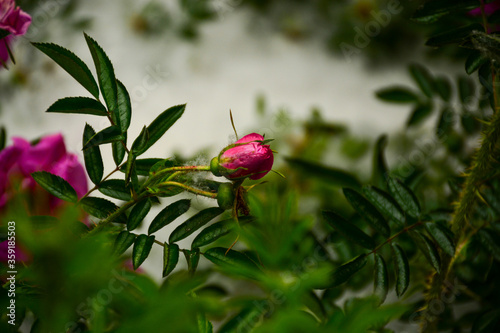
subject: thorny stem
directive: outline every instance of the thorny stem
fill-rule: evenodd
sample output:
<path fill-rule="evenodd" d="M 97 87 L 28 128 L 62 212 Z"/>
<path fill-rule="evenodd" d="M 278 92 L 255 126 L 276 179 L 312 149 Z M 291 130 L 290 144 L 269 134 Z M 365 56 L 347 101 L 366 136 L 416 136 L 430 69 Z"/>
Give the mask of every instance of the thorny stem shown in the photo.
<path fill-rule="evenodd" d="M 175 173 L 168 178 L 169 179 L 175 177 L 173 176 L 178 174 L 177 172 L 201 171 L 210 171 L 210 166 L 177 166 L 179 167 L 174 167 L 163 169 L 159 171 L 152 176 L 143 184 L 141 188 L 145 188 L 155 180 L 159 178 L 165 174 L 172 172 L 174 172 Z"/>

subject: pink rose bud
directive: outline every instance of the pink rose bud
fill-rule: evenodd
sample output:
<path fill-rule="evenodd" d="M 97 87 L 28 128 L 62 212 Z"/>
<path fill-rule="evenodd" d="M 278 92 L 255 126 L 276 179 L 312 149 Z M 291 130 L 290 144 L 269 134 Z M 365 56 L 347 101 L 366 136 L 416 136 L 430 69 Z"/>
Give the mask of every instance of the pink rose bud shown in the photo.
<path fill-rule="evenodd" d="M 8 31 L 11 34 L 0 40 L 0 60 L 5 63 L 9 58 L 9 46 L 14 36 L 25 35 L 32 20 L 30 15 L 23 11 L 18 6 L 17 8 L 14 0 L 0 0 L 0 29 Z"/>
<path fill-rule="evenodd" d="M 272 168 L 274 160 L 273 152 L 268 145 L 264 144 L 264 136 L 254 133 L 245 136 L 223 150 L 219 156 L 214 158 L 211 163 L 211 169 L 215 176 L 223 176 L 231 180 L 240 179 L 247 177 L 254 180 L 264 177 Z"/>

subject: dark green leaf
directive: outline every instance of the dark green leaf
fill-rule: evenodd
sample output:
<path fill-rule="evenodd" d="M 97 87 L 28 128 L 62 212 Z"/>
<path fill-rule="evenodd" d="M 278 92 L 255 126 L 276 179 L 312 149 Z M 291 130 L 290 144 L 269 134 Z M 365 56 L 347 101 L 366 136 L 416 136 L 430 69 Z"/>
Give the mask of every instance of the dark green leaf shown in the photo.
<path fill-rule="evenodd" d="M 396 273 L 396 292 L 399 298 L 404 294 L 407 289 L 409 285 L 410 280 L 409 267 L 409 263 L 405 253 L 401 247 L 394 243 L 392 245 L 394 262 Z"/>
<path fill-rule="evenodd" d="M 493 333 L 498 332 L 498 328 L 500 324 L 500 309 L 496 309 L 484 313 L 479 316 L 474 322 L 470 333 Z"/>
<path fill-rule="evenodd" d="M 435 85 L 434 86 L 435 90 L 439 95 L 442 99 L 443 101 L 448 102 L 449 102 L 451 97 L 452 91 L 452 89 L 450 81 L 447 77 L 443 76 L 439 76 L 441 77 L 436 77 L 434 81 Z"/>
<path fill-rule="evenodd" d="M 396 222 L 401 225 L 405 225 L 405 217 L 403 212 L 401 208 L 393 198 L 389 194 L 382 190 L 374 186 L 363 186 L 363 192 L 368 200 L 381 212 L 387 216 L 391 220 Z"/>
<path fill-rule="evenodd" d="M 388 184 L 389 190 L 391 194 L 404 211 L 414 218 L 418 218 L 420 214 L 420 205 L 414 193 L 407 186 L 397 179 L 390 177 L 388 179 Z"/>
<path fill-rule="evenodd" d="M 78 200 L 77 194 L 73 187 L 65 180 L 58 176 L 45 171 L 39 171 L 31 174 L 31 175 L 37 183 L 51 194 L 62 200 L 71 202 L 76 203 Z"/>
<path fill-rule="evenodd" d="M 460 100 L 464 105 L 470 104 L 472 98 L 473 99 L 475 95 L 475 86 L 473 81 L 468 77 L 463 76 L 459 76 L 457 82 L 459 93 Z"/>
<path fill-rule="evenodd" d="M 477 30 L 482 30 L 481 25 L 477 24 L 470 25 L 452 29 L 439 34 L 433 36 L 427 40 L 426 45 L 429 46 L 436 46 L 434 47 L 450 44 L 462 42 L 464 40 L 470 35 L 472 31 Z"/>
<path fill-rule="evenodd" d="M 0 129 L 0 151 L 1 151 L 5 148 L 7 139 L 6 138 L 6 130 L 4 126 L 1 126 Z"/>
<path fill-rule="evenodd" d="M 453 127 L 455 115 L 452 108 L 448 106 L 444 106 L 441 112 L 438 123 L 436 131 L 437 136 L 441 138 L 445 135 L 449 134 Z"/>
<path fill-rule="evenodd" d="M 388 272 L 387 267 L 385 261 L 381 255 L 377 253 L 375 253 L 374 285 L 374 289 L 373 293 L 380 301 L 380 305 L 384 302 L 388 293 L 389 283 Z"/>
<path fill-rule="evenodd" d="M 147 128 L 149 134 L 149 138 L 146 144 L 141 147 L 142 149 L 137 152 L 137 156 L 143 153 L 157 141 L 182 115 L 185 109 L 186 105 L 184 104 L 171 107 L 159 115 Z"/>
<path fill-rule="evenodd" d="M 129 215 L 127 222 L 127 228 L 130 232 L 131 231 L 138 227 L 139 225 L 147 215 L 148 214 L 151 207 L 151 201 L 147 198 L 138 202 L 132 209 Z"/>
<path fill-rule="evenodd" d="M 388 169 L 385 157 L 385 149 L 387 145 L 387 135 L 382 135 L 378 137 L 378 138 L 375 144 L 373 156 L 372 167 L 372 182 L 380 187 L 385 187 L 386 185 L 385 179 L 388 174 Z"/>
<path fill-rule="evenodd" d="M 417 84 L 422 92 L 428 97 L 431 98 L 435 89 L 434 80 L 430 72 L 426 68 L 421 65 L 417 64 L 411 64 L 409 67 L 410 74 Z"/>
<path fill-rule="evenodd" d="M 183 250 L 183 253 L 186 259 L 186 261 L 188 265 L 188 272 L 192 274 L 194 274 L 198 265 L 200 257 L 200 252 L 199 248 L 194 248 L 196 249 L 188 250 Z"/>
<path fill-rule="evenodd" d="M 161 161 L 164 161 L 164 159 L 156 158 L 148 158 L 144 159 L 136 159 L 135 163 L 135 167 L 138 175 L 144 176 L 148 176 L 149 174 L 150 169 L 157 163 Z M 123 171 L 126 169 L 122 166 L 121 171 Z"/>
<path fill-rule="evenodd" d="M 203 254 L 205 258 L 209 260 L 215 264 L 223 268 L 231 271 L 235 271 L 240 274 L 244 276 L 252 278 L 256 278 L 260 270 L 256 264 L 248 257 L 244 254 L 240 252 L 233 250 L 229 250 L 225 248 L 215 247 L 208 250 Z"/>
<path fill-rule="evenodd" d="M 96 134 L 84 145 L 83 150 L 91 147 L 108 143 L 113 142 L 121 141 L 125 139 L 125 136 L 121 132 L 119 128 L 115 126 L 111 126 L 102 130 Z"/>
<path fill-rule="evenodd" d="M 479 131 L 480 127 L 480 124 L 476 119 L 472 112 L 466 111 L 465 110 L 461 113 L 460 118 L 462 127 L 468 135 L 469 134 L 473 134 Z"/>
<path fill-rule="evenodd" d="M 214 242 L 218 239 L 230 233 L 230 232 L 239 222 L 240 226 L 253 221 L 256 219 L 252 216 L 245 216 L 241 217 L 238 217 L 238 222 L 236 222 L 234 218 L 230 218 L 213 224 L 202 230 L 195 238 L 192 243 L 191 248 L 198 248 L 209 244 Z"/>
<path fill-rule="evenodd" d="M 87 197 L 80 200 L 80 205 L 82 209 L 91 215 L 102 219 L 107 218 L 111 214 L 115 212 L 119 208 L 113 203 L 105 199 L 96 197 Z M 126 217 L 122 214 L 118 216 L 112 222 L 126 223 Z"/>
<path fill-rule="evenodd" d="M 56 44 L 42 43 L 32 43 L 33 45 L 52 59 L 86 89 L 96 98 L 99 98 L 99 90 L 96 82 L 86 64 L 72 52 Z"/>
<path fill-rule="evenodd" d="M 478 231 L 477 234 L 481 242 L 489 251 L 497 261 L 500 261 L 500 236 L 494 231 L 490 229 L 487 229 L 483 228 Z"/>
<path fill-rule="evenodd" d="M 83 150 L 84 160 L 86 169 L 90 179 L 94 184 L 98 184 L 102 180 L 104 168 L 102 157 L 99 146 L 95 146 L 90 148 Z M 83 145 L 89 141 L 95 134 L 94 129 L 90 125 L 86 124 L 83 135 Z"/>
<path fill-rule="evenodd" d="M 488 58 L 483 55 L 480 51 L 474 50 L 473 50 L 466 59 L 465 66 L 466 73 L 470 75 L 480 68 L 480 67 L 488 61 Z"/>
<path fill-rule="evenodd" d="M 453 12 L 460 11 L 466 11 L 478 7 L 477 1 L 471 0 L 464 0 L 460 1 L 452 0 L 434 0 L 426 2 L 415 11 L 412 17 L 412 20 L 422 23 L 432 23 L 438 21 L 442 17 L 447 15 Z"/>
<path fill-rule="evenodd" d="M 411 237 L 415 240 L 417 245 L 420 249 L 428 261 L 434 268 L 438 274 L 440 273 L 441 263 L 440 257 L 437 248 L 433 242 L 429 238 L 422 234 L 418 232 L 411 232 Z"/>
<path fill-rule="evenodd" d="M 424 104 L 417 104 L 412 111 L 412 112 L 408 120 L 406 125 L 408 128 L 417 125 L 421 123 L 431 115 L 433 110 L 433 105 L 430 103 L 426 103 Z"/>
<path fill-rule="evenodd" d="M 122 254 L 134 243 L 136 236 L 135 234 L 127 232 L 128 231 L 123 231 L 118 234 L 118 235 L 115 241 L 115 252 L 118 256 Z"/>
<path fill-rule="evenodd" d="M 122 132 L 126 132 L 130 125 L 131 119 L 131 114 L 132 112 L 131 107 L 131 103 L 129 95 L 124 85 L 117 79 L 117 109 L 114 113 L 117 122 L 122 131 Z"/>
<path fill-rule="evenodd" d="M 224 212 L 224 210 L 218 207 L 211 207 L 201 211 L 193 216 L 177 227 L 170 235 L 169 239 L 169 243 L 173 243 L 183 239 L 187 237 L 200 228 L 209 222 L 216 217 Z"/>
<path fill-rule="evenodd" d="M 384 218 L 374 206 L 366 199 L 362 195 L 357 192 L 353 190 L 348 188 L 344 188 L 343 191 L 344 195 L 348 201 L 358 214 L 371 224 L 376 230 L 386 237 L 390 237 L 390 230 L 389 226 Z"/>
<path fill-rule="evenodd" d="M 101 92 L 108 108 L 111 112 L 115 112 L 117 108 L 117 85 L 113 67 L 109 59 L 101 47 L 97 43 L 97 42 L 86 34 L 84 34 L 96 68 L 97 76 Z"/>
<path fill-rule="evenodd" d="M 85 114 L 101 116 L 107 116 L 108 114 L 106 108 L 98 101 L 94 99 L 86 97 L 66 97 L 68 98 L 59 99 L 48 108 L 45 112 L 52 113 L 62 113 Z"/>
<path fill-rule="evenodd" d="M 132 145 L 131 151 L 136 155 L 139 155 L 146 145 L 149 139 L 149 134 L 148 130 L 146 126 L 144 126 L 139 135 L 134 141 Z"/>
<path fill-rule="evenodd" d="M 343 186 L 355 188 L 360 188 L 361 184 L 359 180 L 353 175 L 343 170 L 335 168 L 325 166 L 313 162 L 309 162 L 298 158 L 284 158 L 292 167 L 297 169 L 301 172 L 306 176 L 315 177 L 322 181 L 330 183 L 337 186 Z"/>
<path fill-rule="evenodd" d="M 380 99 L 387 102 L 402 103 L 412 103 L 418 101 L 418 96 L 412 91 L 405 87 L 395 86 L 394 87 L 390 87 L 379 90 L 376 92 L 376 96 Z"/>
<path fill-rule="evenodd" d="M 498 54 L 500 51 L 500 39 L 496 33 L 487 33 L 482 30 L 474 30 L 471 35 L 472 46 L 476 49 L 482 52 L 483 55 L 489 59 L 494 62 L 500 61 L 500 57 Z"/>
<path fill-rule="evenodd" d="M 179 246 L 176 244 L 172 244 L 164 243 L 164 250 L 163 271 L 163 275 L 161 276 L 165 277 L 169 275 L 175 268 L 178 262 L 179 258 Z"/>
<path fill-rule="evenodd" d="M 148 256 L 151 250 L 155 240 L 155 236 L 148 236 L 144 234 L 140 234 L 136 239 L 134 243 L 132 259 L 134 269 L 137 269 L 144 261 Z"/>
<path fill-rule="evenodd" d="M 270 311 L 267 307 L 269 307 L 269 300 L 256 300 L 252 302 L 251 306 L 245 308 L 237 314 L 221 327 L 218 333 L 227 333 L 246 332 L 250 333 L 255 331 L 254 328 L 260 325 L 262 320 L 263 316 L 268 316 Z"/>
<path fill-rule="evenodd" d="M 104 194 L 110 197 L 125 201 L 131 200 L 131 195 L 130 190 L 123 179 L 110 179 L 103 182 L 99 185 L 99 191 Z"/>
<path fill-rule="evenodd" d="M 375 243 L 373 239 L 356 226 L 353 224 L 347 221 L 335 213 L 330 211 L 323 211 L 322 214 L 324 218 L 328 223 L 332 227 L 340 234 L 345 238 L 359 245 L 371 250 L 375 247 Z"/>
<path fill-rule="evenodd" d="M 178 201 L 171 204 L 162 210 L 154 219 L 151 223 L 148 229 L 148 234 L 151 234 L 159 230 L 172 222 L 187 211 L 190 207 L 190 200 L 186 199 L 183 199 Z"/>
<path fill-rule="evenodd" d="M 125 156 L 126 152 L 125 148 L 124 143 L 126 143 L 126 133 L 123 133 L 124 137 L 123 141 L 116 141 L 111 143 L 112 147 L 112 151 L 113 159 L 116 165 L 118 166 L 123 160 Z"/>
<path fill-rule="evenodd" d="M 447 230 L 446 227 L 439 223 L 430 222 L 425 224 L 426 229 L 439 246 L 441 247 L 444 252 L 450 256 L 454 256 L 455 252 L 455 247 L 454 242 L 451 236 L 450 237 L 451 230 Z"/>
<path fill-rule="evenodd" d="M 342 265 L 335 269 L 332 275 L 330 284 L 328 288 L 335 287 L 347 281 L 365 265 L 367 260 L 366 256 L 363 254 L 358 256 L 352 260 Z"/>

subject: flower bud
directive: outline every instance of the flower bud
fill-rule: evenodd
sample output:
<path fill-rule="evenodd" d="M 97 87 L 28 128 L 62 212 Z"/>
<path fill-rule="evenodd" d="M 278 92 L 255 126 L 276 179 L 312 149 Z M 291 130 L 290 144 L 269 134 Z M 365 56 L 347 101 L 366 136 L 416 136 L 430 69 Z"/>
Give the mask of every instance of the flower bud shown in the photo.
<path fill-rule="evenodd" d="M 217 158 L 212 159 L 210 167 L 215 176 L 223 176 L 231 180 L 241 179 L 247 177 L 254 180 L 264 177 L 272 168 L 274 160 L 273 152 L 268 145 L 264 144 L 264 136 L 253 133 L 245 136 L 231 145 L 225 148 Z"/>

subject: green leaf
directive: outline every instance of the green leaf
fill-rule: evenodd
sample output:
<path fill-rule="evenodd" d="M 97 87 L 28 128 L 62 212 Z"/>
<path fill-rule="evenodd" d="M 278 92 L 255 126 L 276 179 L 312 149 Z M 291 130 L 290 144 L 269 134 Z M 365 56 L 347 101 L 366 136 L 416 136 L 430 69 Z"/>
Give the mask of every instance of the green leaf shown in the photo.
<path fill-rule="evenodd" d="M 83 150 L 84 160 L 87 173 L 89 177 L 94 184 L 98 184 L 102 179 L 104 171 L 104 167 L 101 152 L 99 146 L 96 146 Z M 88 124 L 86 124 L 84 129 L 83 136 L 83 145 L 89 141 L 95 134 L 94 129 Z"/>
<path fill-rule="evenodd" d="M 435 88 L 434 83 L 434 79 L 428 69 L 418 64 L 411 64 L 409 67 L 410 74 L 421 90 L 427 97 L 432 98 Z"/>
<path fill-rule="evenodd" d="M 149 139 L 149 134 L 148 130 L 146 126 L 144 126 L 139 135 L 134 141 L 132 145 L 131 151 L 136 155 L 140 154 L 140 153 L 146 146 Z"/>
<path fill-rule="evenodd" d="M 45 112 L 52 113 L 64 113 L 81 114 L 85 114 L 101 116 L 107 116 L 108 114 L 106 108 L 98 101 L 94 99 L 86 97 L 66 97 L 68 98 L 59 99 L 48 108 Z"/>
<path fill-rule="evenodd" d="M 244 254 L 240 252 L 233 250 L 229 250 L 225 248 L 217 247 L 206 250 L 203 255 L 207 259 L 213 263 L 225 269 L 242 275 L 251 278 L 256 278 L 260 271 L 259 267 L 248 257 Z"/>
<path fill-rule="evenodd" d="M 0 129 L 0 151 L 1 151 L 5 148 L 6 144 L 6 130 L 4 126 L 1 126 Z"/>
<path fill-rule="evenodd" d="M 386 187 L 385 179 L 388 173 L 388 169 L 385 157 L 385 149 L 387 145 L 387 135 L 382 135 L 378 137 L 374 147 L 372 166 L 372 182 L 377 185 L 381 187 Z"/>
<path fill-rule="evenodd" d="M 146 128 L 149 133 L 149 137 L 145 145 L 143 145 L 141 150 L 137 152 L 137 156 L 143 153 L 157 141 L 183 114 L 186 106 L 186 104 L 171 107 L 162 113 Z"/>
<path fill-rule="evenodd" d="M 342 265 L 335 269 L 332 275 L 330 285 L 328 286 L 329 288 L 338 286 L 338 285 L 342 284 L 347 281 L 365 265 L 367 260 L 366 256 L 363 253 L 352 260 Z"/>
<path fill-rule="evenodd" d="M 162 210 L 154 219 L 151 223 L 148 229 L 148 234 L 151 234 L 159 230 L 172 222 L 187 211 L 190 207 L 190 200 L 186 199 L 183 199 L 178 201 L 171 204 Z"/>
<path fill-rule="evenodd" d="M 405 225 L 405 216 L 402 209 L 397 203 L 389 194 L 382 190 L 374 186 L 363 186 L 363 192 L 367 199 L 381 212 L 392 220 L 396 222 L 401 225 Z"/>
<path fill-rule="evenodd" d="M 133 252 L 132 256 L 133 266 L 135 270 L 143 263 L 148 256 L 151 250 L 155 240 L 155 236 L 148 236 L 144 234 L 140 234 L 136 239 L 134 243 Z"/>
<path fill-rule="evenodd" d="M 410 280 L 409 267 L 409 263 L 406 255 L 403 250 L 398 244 L 392 243 L 393 255 L 396 274 L 396 292 L 398 297 L 400 297 L 404 294 L 407 289 L 409 285 Z"/>
<path fill-rule="evenodd" d="M 500 237 L 497 233 L 490 229 L 487 229 L 483 228 L 478 231 L 477 234 L 482 244 L 488 249 L 490 254 L 498 261 L 500 261 Z"/>
<path fill-rule="evenodd" d="M 177 227 L 170 235 L 169 239 L 169 243 L 173 243 L 183 239 L 187 237 L 200 228 L 209 222 L 216 217 L 224 212 L 224 210 L 218 207 L 211 207 L 201 211 L 193 216 Z"/>
<path fill-rule="evenodd" d="M 343 188 L 344 195 L 353 208 L 355 209 L 357 213 L 373 226 L 376 230 L 386 237 L 390 237 L 390 230 L 389 226 L 384 218 L 374 206 L 366 199 L 362 195 L 355 191 L 351 189 L 347 188 Z"/>
<path fill-rule="evenodd" d="M 58 45 L 49 43 L 33 43 L 31 44 L 51 58 L 97 99 L 99 98 L 99 90 L 96 82 L 89 69 L 85 63 L 72 52 Z"/>
<path fill-rule="evenodd" d="M 183 250 L 183 253 L 186 259 L 186 261 L 188 265 L 188 271 L 190 274 L 194 274 L 198 265 L 200 257 L 200 251 L 199 247 L 191 250 Z"/>
<path fill-rule="evenodd" d="M 213 333 L 213 327 L 212 323 L 208 320 L 204 314 L 198 314 L 197 317 L 198 328 L 198 332 L 196 333 Z"/>
<path fill-rule="evenodd" d="M 397 86 L 393 86 L 376 91 L 376 97 L 382 100 L 387 102 L 400 103 L 412 103 L 418 101 L 418 96 L 412 91 L 405 87 Z"/>
<path fill-rule="evenodd" d="M 105 199 L 96 197 L 88 197 L 81 199 L 79 203 L 83 210 L 89 214 L 98 218 L 102 219 L 106 218 L 111 214 L 115 212 L 119 208 L 113 203 Z M 117 216 L 113 222 L 126 223 L 126 217 L 122 214 Z"/>
<path fill-rule="evenodd" d="M 437 248 L 433 242 L 429 238 L 422 234 L 418 232 L 411 232 L 410 236 L 415 240 L 417 245 L 420 249 L 428 261 L 434 268 L 438 274 L 440 273 L 441 261 Z"/>
<path fill-rule="evenodd" d="M 179 258 L 179 246 L 176 244 L 169 244 L 165 242 L 164 245 L 164 250 L 163 271 L 163 275 L 161 276 L 165 277 L 169 275 L 175 268 L 178 262 Z"/>
<path fill-rule="evenodd" d="M 384 302 L 388 293 L 389 283 L 388 272 L 387 267 L 385 261 L 381 255 L 375 252 L 374 288 L 373 294 L 380 300 L 380 305 Z"/>
<path fill-rule="evenodd" d="M 130 125 L 131 121 L 131 114 L 132 114 L 130 97 L 124 85 L 117 79 L 117 109 L 114 114 L 116 121 L 123 132 L 127 131 Z"/>
<path fill-rule="evenodd" d="M 429 117 L 432 113 L 433 109 L 433 105 L 430 103 L 427 103 L 423 104 L 417 104 L 412 111 L 412 112 L 406 124 L 407 128 L 420 124 Z"/>
<path fill-rule="evenodd" d="M 151 201 L 147 198 L 140 201 L 136 204 L 135 204 L 130 213 L 127 222 L 127 228 L 130 232 L 131 231 L 138 227 L 141 222 L 142 222 L 149 212 L 151 207 Z"/>
<path fill-rule="evenodd" d="M 373 239 L 356 226 L 353 224 L 347 221 L 335 213 L 330 211 L 323 211 L 322 214 L 327 223 L 337 231 L 341 235 L 345 238 L 361 246 L 371 250 L 375 247 L 375 243 Z"/>
<path fill-rule="evenodd" d="M 99 185 L 99 191 L 104 194 L 110 197 L 121 200 L 126 201 L 131 200 L 131 195 L 129 187 L 126 185 L 124 180 L 120 179 L 110 179 L 103 182 Z"/>
<path fill-rule="evenodd" d="M 434 82 L 434 86 L 435 90 L 439 95 L 443 101 L 448 102 L 449 102 L 451 97 L 452 91 L 452 89 L 450 81 L 447 77 L 443 76 L 440 76 L 435 78 Z"/>
<path fill-rule="evenodd" d="M 462 11 L 466 11 L 478 7 L 477 1 L 471 0 L 464 0 L 460 1 L 452 0 L 433 0 L 426 2 L 413 13 L 412 20 L 422 23 L 432 23 L 438 21 L 442 17 L 447 15 L 453 12 Z"/>
<path fill-rule="evenodd" d="M 35 181 L 43 188 L 51 194 L 60 199 L 66 201 L 76 203 L 78 200 L 77 194 L 73 187 L 65 180 L 58 176 L 45 171 L 39 171 L 31 174 Z"/>
<path fill-rule="evenodd" d="M 135 163 L 135 167 L 138 175 L 144 176 L 148 176 L 151 168 L 156 164 L 161 161 L 164 161 L 164 159 L 158 158 L 147 158 L 145 159 L 136 159 Z"/>
<path fill-rule="evenodd" d="M 488 58 L 481 53 L 482 52 L 473 49 L 467 58 L 465 63 L 465 67 L 466 73 L 470 75 L 476 71 L 483 65 L 487 62 L 488 62 Z"/>
<path fill-rule="evenodd" d="M 218 332 L 219 333 L 255 332 L 255 327 L 259 326 L 262 320 L 263 316 L 269 316 L 270 309 L 266 309 L 269 307 L 269 299 L 263 300 L 255 300 L 250 306 L 245 308 L 238 313 L 221 327 Z"/>
<path fill-rule="evenodd" d="M 451 230 L 447 229 L 446 227 L 439 223 L 430 222 L 425 224 L 426 229 L 428 232 L 445 253 L 452 257 L 455 253 L 455 247 L 454 242 L 451 236 L 450 237 Z"/>
<path fill-rule="evenodd" d="M 472 98 L 473 100 L 475 96 L 475 87 L 474 83 L 469 77 L 463 76 L 462 75 L 458 77 L 457 82 L 459 93 L 460 101 L 464 104 L 470 104 Z"/>
<path fill-rule="evenodd" d="M 397 179 L 390 177 L 388 179 L 388 184 L 389 190 L 391 194 L 404 211 L 414 218 L 418 218 L 421 212 L 420 209 L 420 205 L 414 193 L 407 186 Z"/>
<path fill-rule="evenodd" d="M 126 231 L 123 231 L 118 234 L 114 244 L 116 254 L 119 255 L 123 254 L 134 242 L 135 241 L 136 235 L 132 233 L 130 233 Z"/>
<path fill-rule="evenodd" d="M 441 112 L 436 130 L 436 133 L 438 137 L 442 137 L 445 135 L 449 134 L 453 127 L 455 115 L 452 108 L 448 106 L 444 106 L 441 111 Z"/>
<path fill-rule="evenodd" d="M 234 218 L 230 218 L 213 224 L 202 230 L 195 238 L 192 243 L 191 248 L 198 248 L 209 244 L 214 242 L 218 239 L 230 233 L 230 232 L 239 222 L 240 226 L 241 226 L 247 223 L 254 221 L 256 217 L 250 216 L 244 216 L 242 217 L 238 217 L 238 222 L 236 222 Z"/>
<path fill-rule="evenodd" d="M 494 309 L 481 314 L 474 322 L 472 326 L 471 333 L 492 333 L 497 332 L 500 324 L 500 309 Z"/>
<path fill-rule="evenodd" d="M 84 34 L 88 46 L 94 62 L 97 74 L 97 76 L 101 92 L 108 108 L 111 112 L 115 112 L 117 108 L 117 85 L 113 67 L 109 59 L 101 47 L 97 43 L 96 41 L 86 34 Z"/>
<path fill-rule="evenodd" d="M 116 165 L 119 166 L 123 160 L 125 156 L 126 152 L 125 147 L 123 143 L 127 144 L 126 143 L 127 138 L 126 137 L 126 133 L 123 133 L 124 137 L 123 141 L 116 141 L 111 143 L 112 147 L 112 151 L 113 159 Z"/>
<path fill-rule="evenodd" d="M 298 158 L 292 158 L 288 157 L 284 159 L 293 167 L 297 169 L 301 172 L 306 176 L 315 177 L 322 181 L 338 186 L 343 186 L 355 188 L 360 188 L 361 184 L 359 180 L 353 175 L 343 170 L 335 168 L 325 166 L 313 162 L 309 162 Z"/>
<path fill-rule="evenodd" d="M 439 34 L 435 35 L 428 39 L 425 45 L 429 46 L 433 46 L 435 47 L 444 45 L 448 44 L 459 43 L 463 41 L 470 36 L 471 33 L 476 30 L 482 30 L 483 28 L 478 23 L 470 25 L 452 29 Z"/>
<path fill-rule="evenodd" d="M 115 126 L 109 126 L 96 134 L 85 144 L 83 148 L 84 150 L 88 148 L 108 143 L 113 142 L 121 141 L 125 139 L 125 136 L 121 132 L 119 128 Z"/>

